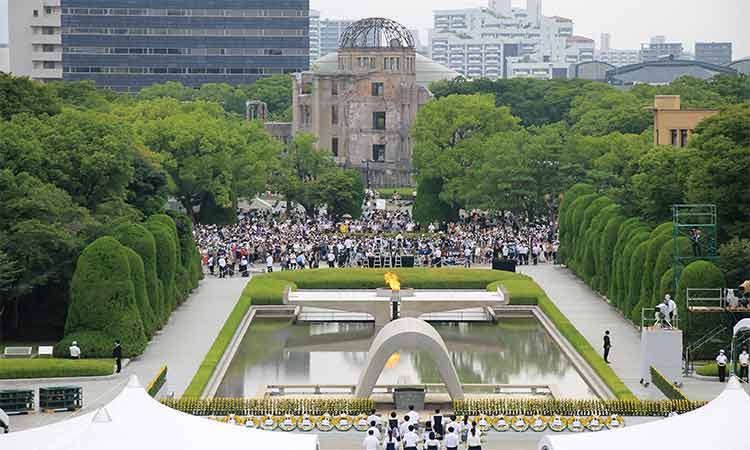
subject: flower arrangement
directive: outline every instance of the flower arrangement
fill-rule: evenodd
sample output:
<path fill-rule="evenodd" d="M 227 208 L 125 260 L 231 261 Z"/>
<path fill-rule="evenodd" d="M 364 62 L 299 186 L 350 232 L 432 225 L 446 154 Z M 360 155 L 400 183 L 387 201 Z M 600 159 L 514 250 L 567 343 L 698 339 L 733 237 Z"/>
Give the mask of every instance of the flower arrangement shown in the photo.
<path fill-rule="evenodd" d="M 231 414 L 239 416 L 259 416 L 269 414 L 275 416 L 283 416 L 287 414 L 294 416 L 301 416 L 307 414 L 311 416 L 320 416 L 327 413 L 333 416 L 344 414 L 351 416 L 367 413 L 374 408 L 374 401 L 365 399 L 337 398 L 225 398 L 202 399 L 187 397 L 178 399 L 166 398 L 159 400 L 165 405 L 177 410 L 194 415 L 203 416 L 227 416 Z"/>
<path fill-rule="evenodd" d="M 670 412 L 674 411 L 680 414 L 694 410 L 706 404 L 704 401 L 674 400 L 593 400 L 549 399 L 508 399 L 475 398 L 453 402 L 453 409 L 457 415 L 479 416 L 483 415 L 495 417 L 502 415 L 511 416 L 532 416 L 536 415 L 547 416 L 591 416 L 595 415 L 607 417 L 612 415 L 627 416 L 667 416 Z"/>

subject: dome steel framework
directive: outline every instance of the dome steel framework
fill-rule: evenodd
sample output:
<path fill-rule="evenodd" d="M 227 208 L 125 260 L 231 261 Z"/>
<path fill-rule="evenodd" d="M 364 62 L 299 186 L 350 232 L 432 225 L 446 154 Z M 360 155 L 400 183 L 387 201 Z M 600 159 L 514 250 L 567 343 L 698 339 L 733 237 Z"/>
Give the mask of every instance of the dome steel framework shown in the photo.
<path fill-rule="evenodd" d="M 353 23 L 346 29 L 342 35 L 338 46 L 343 49 L 350 48 L 415 48 L 414 38 L 411 33 L 402 25 L 390 19 L 384 18 L 366 18 Z"/>

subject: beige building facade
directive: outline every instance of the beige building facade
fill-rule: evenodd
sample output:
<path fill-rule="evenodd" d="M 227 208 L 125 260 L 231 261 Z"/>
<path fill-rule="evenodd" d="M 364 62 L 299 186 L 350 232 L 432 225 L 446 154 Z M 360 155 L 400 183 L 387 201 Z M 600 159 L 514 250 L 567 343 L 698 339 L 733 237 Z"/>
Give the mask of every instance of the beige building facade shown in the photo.
<path fill-rule="evenodd" d="M 62 33 L 60 0 L 10 0 L 8 4 L 9 30 L 9 71 L 17 76 L 26 76 L 39 80 L 57 80 L 62 79 Z"/>
<path fill-rule="evenodd" d="M 679 95 L 657 95 L 655 99 L 653 111 L 654 115 L 654 145 L 670 145 L 680 147 L 686 147 L 689 143 L 691 137 L 697 125 L 705 119 L 719 113 L 719 110 L 707 109 L 681 109 L 681 100 Z"/>
<path fill-rule="evenodd" d="M 426 87 L 417 82 L 417 57 L 411 35 L 405 28 L 387 19 L 365 19 L 353 24 L 343 36 L 337 56 L 336 70 L 314 70 L 295 75 L 293 97 L 293 133 L 311 133 L 318 137 L 318 148 L 331 151 L 337 163 L 343 167 L 362 170 L 364 183 L 371 188 L 413 186 L 412 161 L 412 143 L 410 132 L 419 108 L 430 100 L 432 96 Z"/>

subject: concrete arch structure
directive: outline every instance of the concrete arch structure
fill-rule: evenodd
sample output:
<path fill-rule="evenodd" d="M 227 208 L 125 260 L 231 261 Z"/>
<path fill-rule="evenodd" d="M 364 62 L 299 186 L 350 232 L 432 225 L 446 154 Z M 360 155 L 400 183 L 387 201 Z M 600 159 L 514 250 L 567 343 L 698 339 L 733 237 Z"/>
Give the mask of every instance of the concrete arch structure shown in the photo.
<path fill-rule="evenodd" d="M 374 387 L 388 359 L 394 352 L 405 349 L 411 349 L 423 351 L 431 356 L 445 385 L 452 400 L 464 400 L 464 394 L 457 373 L 448 353 L 447 348 L 442 338 L 434 328 L 425 321 L 414 318 L 403 318 L 391 322 L 381 329 L 371 344 L 364 370 L 361 374 L 355 392 L 355 398 L 368 398 L 372 393 Z"/>

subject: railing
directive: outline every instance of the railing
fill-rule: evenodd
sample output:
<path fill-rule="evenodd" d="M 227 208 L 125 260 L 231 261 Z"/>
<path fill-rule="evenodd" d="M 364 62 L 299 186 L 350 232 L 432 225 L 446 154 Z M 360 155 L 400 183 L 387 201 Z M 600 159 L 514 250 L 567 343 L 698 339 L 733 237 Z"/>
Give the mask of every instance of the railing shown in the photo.
<path fill-rule="evenodd" d="M 739 297 L 735 293 L 733 289 L 717 288 L 705 289 L 707 288 L 688 288 L 686 294 L 688 310 L 693 311 L 716 312 L 724 310 L 735 311 L 750 311 L 750 304 L 748 304 L 748 299 Z"/>
<path fill-rule="evenodd" d="M 259 392 L 259 396 L 300 395 L 354 395 L 357 386 L 342 384 L 323 385 L 297 384 L 273 384 L 263 386 Z M 557 388 L 551 385 L 537 384 L 463 384 L 462 387 L 465 393 L 516 395 L 535 395 L 555 396 Z M 422 389 L 427 393 L 448 393 L 445 384 L 431 384 L 395 385 L 376 385 L 373 390 L 373 394 L 389 395 L 393 393 L 396 388 L 405 388 Z"/>
<path fill-rule="evenodd" d="M 426 313 L 419 316 L 419 319 L 429 322 L 482 322 L 491 321 L 492 317 L 482 308 L 473 308 L 464 310 L 430 313 Z"/>
<path fill-rule="evenodd" d="M 686 346 L 684 357 L 684 371 L 685 375 L 691 374 L 694 370 L 694 364 L 692 356 L 696 351 L 709 342 L 718 335 L 726 331 L 727 326 L 719 325 L 710 331 L 691 345 Z"/>
<path fill-rule="evenodd" d="M 335 311 L 316 311 L 314 312 L 303 312 L 298 315 L 297 320 L 309 322 L 370 322 L 374 321 L 373 316 L 367 313 L 354 313 Z"/>
<path fill-rule="evenodd" d="M 648 328 L 653 329 L 657 328 L 679 330 L 679 317 L 676 313 L 670 322 L 669 316 L 662 318 L 661 316 L 657 316 L 657 308 L 642 308 L 641 324 L 641 328 Z"/>

